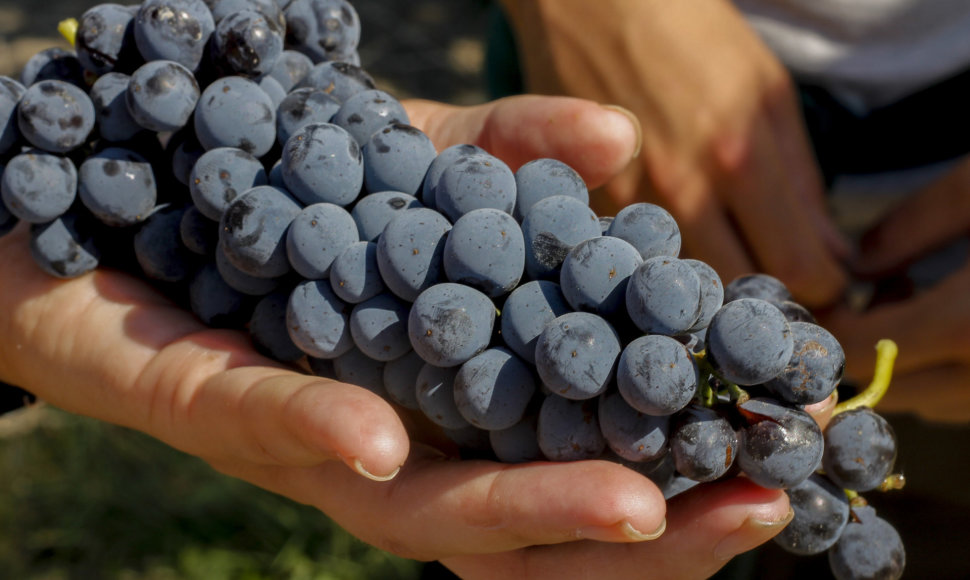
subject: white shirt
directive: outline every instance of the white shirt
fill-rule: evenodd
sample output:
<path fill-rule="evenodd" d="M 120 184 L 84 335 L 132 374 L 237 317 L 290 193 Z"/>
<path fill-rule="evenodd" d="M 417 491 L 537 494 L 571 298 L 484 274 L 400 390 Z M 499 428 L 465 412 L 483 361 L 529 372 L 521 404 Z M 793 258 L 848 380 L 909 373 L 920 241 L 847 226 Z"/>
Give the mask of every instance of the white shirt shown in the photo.
<path fill-rule="evenodd" d="M 814 82 L 826 87 L 849 107 L 859 112 L 892 102 L 970 67 L 970 0 L 737 0 L 736 4 L 746 15 L 752 26 L 798 80 Z"/>

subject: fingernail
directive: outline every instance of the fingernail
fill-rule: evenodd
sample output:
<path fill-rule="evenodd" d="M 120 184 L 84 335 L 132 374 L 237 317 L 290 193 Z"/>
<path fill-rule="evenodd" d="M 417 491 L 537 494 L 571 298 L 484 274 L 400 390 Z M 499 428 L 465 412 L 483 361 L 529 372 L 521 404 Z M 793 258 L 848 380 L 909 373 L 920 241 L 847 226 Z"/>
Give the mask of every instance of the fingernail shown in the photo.
<path fill-rule="evenodd" d="M 624 534 L 629 538 L 635 541 L 648 541 L 657 539 L 665 532 L 667 523 L 665 518 L 654 532 L 647 534 L 641 532 L 632 526 L 628 521 L 624 521 L 621 527 Z"/>
<path fill-rule="evenodd" d="M 365 468 L 359 458 L 355 458 L 353 465 L 354 470 L 361 475 L 373 481 L 382 482 L 388 481 L 394 478 L 400 471 L 401 467 L 399 466 L 387 475 L 377 475 L 372 473 Z"/>
<path fill-rule="evenodd" d="M 641 123 L 635 114 L 627 108 L 613 104 L 602 105 L 602 108 L 620 113 L 627 117 L 634 128 L 636 133 L 636 146 L 632 158 L 637 158 L 641 152 L 643 141 L 643 132 Z"/>
<path fill-rule="evenodd" d="M 658 538 L 663 534 L 666 529 L 666 520 L 664 519 L 658 529 L 651 533 L 645 534 L 636 529 L 630 522 L 624 520 L 617 526 L 592 526 L 579 529 L 576 533 L 577 538 L 587 539 L 610 542 L 617 542 L 630 541 L 639 542 L 653 540 Z"/>
<path fill-rule="evenodd" d="M 794 512 L 791 508 L 783 518 L 776 520 L 768 520 L 760 519 L 754 516 L 748 517 L 740 527 L 721 540 L 714 549 L 715 558 L 721 561 L 727 561 L 739 554 L 758 546 L 774 534 L 766 536 L 769 531 L 779 531 L 787 525 L 794 517 Z"/>

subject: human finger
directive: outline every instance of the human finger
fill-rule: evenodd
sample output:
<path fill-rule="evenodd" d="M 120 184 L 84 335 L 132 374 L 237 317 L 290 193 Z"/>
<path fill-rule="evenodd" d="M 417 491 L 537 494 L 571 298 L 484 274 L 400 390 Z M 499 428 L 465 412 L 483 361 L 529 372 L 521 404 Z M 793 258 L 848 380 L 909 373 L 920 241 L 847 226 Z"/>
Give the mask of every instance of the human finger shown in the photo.
<path fill-rule="evenodd" d="M 970 189 L 970 161 L 962 163 L 939 180 L 912 196 L 907 197 L 861 239 L 859 254 L 853 264 L 854 269 L 859 275 L 870 276 L 888 273 L 899 269 L 925 253 L 965 233 L 970 225 L 970 198 L 967 194 Z"/>
<path fill-rule="evenodd" d="M 425 560 L 445 558 L 460 555 L 504 552 L 541 544 L 558 544 L 586 538 L 615 543 L 643 542 L 663 533 L 666 507 L 660 490 L 646 478 L 620 465 L 606 461 L 544 462 L 517 465 L 475 460 L 454 461 L 425 446 L 415 445 L 410 458 L 394 480 L 384 483 L 361 482 L 327 463 L 313 468 L 283 468 L 245 463 L 213 462 L 214 468 L 320 508 L 353 534 L 374 545 L 404 557 Z"/>
<path fill-rule="evenodd" d="M 608 544 L 584 541 L 561 546 L 537 546 L 505 554 L 447 559 L 444 563 L 464 578 L 615 578 L 634 577 L 691 579 L 708 578 L 735 556 L 768 541 L 790 521 L 793 516 L 784 491 L 764 489 L 743 478 L 734 478 L 722 482 L 700 485 L 672 499 L 668 506 L 666 532 L 656 541 L 632 544 Z"/>
<path fill-rule="evenodd" d="M 31 262 L 25 227 L 0 240 L 0 266 L 19 283 L 0 285 L 0 301 L 4 306 L 0 352 L 4 379 L 27 388 L 50 403 L 75 412 L 145 431 L 178 448 L 194 454 L 219 455 L 266 463 L 312 464 L 339 458 L 363 475 L 387 476 L 405 461 L 410 441 L 394 409 L 378 396 L 361 388 L 296 373 L 256 353 L 245 333 L 207 328 L 200 321 L 141 282 L 117 271 L 101 270 L 69 280 L 59 280 L 45 274 Z"/>
<path fill-rule="evenodd" d="M 583 178 L 590 189 L 598 187 L 623 170 L 638 153 L 642 137 L 639 122 L 631 113 L 619 108 L 599 105 L 591 101 L 576 98 L 525 95 L 505 98 L 474 107 L 451 106 L 424 100 L 404 100 L 412 125 L 419 127 L 429 135 L 439 151 L 451 145 L 466 143 L 477 144 L 503 160 L 514 170 L 523 164 L 537 158 L 548 157 L 558 159 L 574 168 Z"/>

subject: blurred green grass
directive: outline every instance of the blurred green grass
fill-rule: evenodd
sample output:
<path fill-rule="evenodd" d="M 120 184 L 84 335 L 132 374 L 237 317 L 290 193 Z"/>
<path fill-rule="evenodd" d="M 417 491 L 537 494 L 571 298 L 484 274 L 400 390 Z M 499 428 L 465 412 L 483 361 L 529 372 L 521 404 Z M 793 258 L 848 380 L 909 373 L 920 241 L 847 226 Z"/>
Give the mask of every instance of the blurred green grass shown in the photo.
<path fill-rule="evenodd" d="M 396 557 L 357 540 L 316 510 L 218 473 L 200 460 L 177 451 L 141 433 L 48 408 L 32 408 L 25 413 L 37 413 L 28 428 L 12 430 L 0 437 L 0 577 L 23 580 L 121 579 L 126 580 L 240 580 L 281 579 L 296 580 L 413 579 L 421 577 L 422 563 Z"/>

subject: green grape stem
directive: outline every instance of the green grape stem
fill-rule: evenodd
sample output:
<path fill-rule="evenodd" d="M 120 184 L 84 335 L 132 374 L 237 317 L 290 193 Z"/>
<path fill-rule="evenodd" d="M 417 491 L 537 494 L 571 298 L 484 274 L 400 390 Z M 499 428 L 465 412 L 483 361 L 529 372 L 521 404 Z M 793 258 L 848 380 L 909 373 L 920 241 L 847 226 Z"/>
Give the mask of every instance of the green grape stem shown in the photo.
<path fill-rule="evenodd" d="M 704 406 L 711 407 L 716 399 L 714 391 L 710 383 L 709 377 L 716 377 L 719 384 L 726 388 L 733 402 L 740 404 L 745 402 L 750 399 L 750 396 L 745 390 L 735 383 L 726 380 L 716 373 L 706 356 L 706 352 L 702 351 L 693 355 L 699 367 L 702 378 L 699 387 L 699 393 L 701 401 Z"/>
<path fill-rule="evenodd" d="M 889 339 L 880 339 L 875 346 L 877 353 L 873 378 L 868 387 L 857 395 L 838 404 L 833 412 L 833 417 L 840 413 L 862 407 L 874 408 L 886 393 L 890 384 L 894 362 L 898 354 L 898 348 L 895 342 Z"/>

